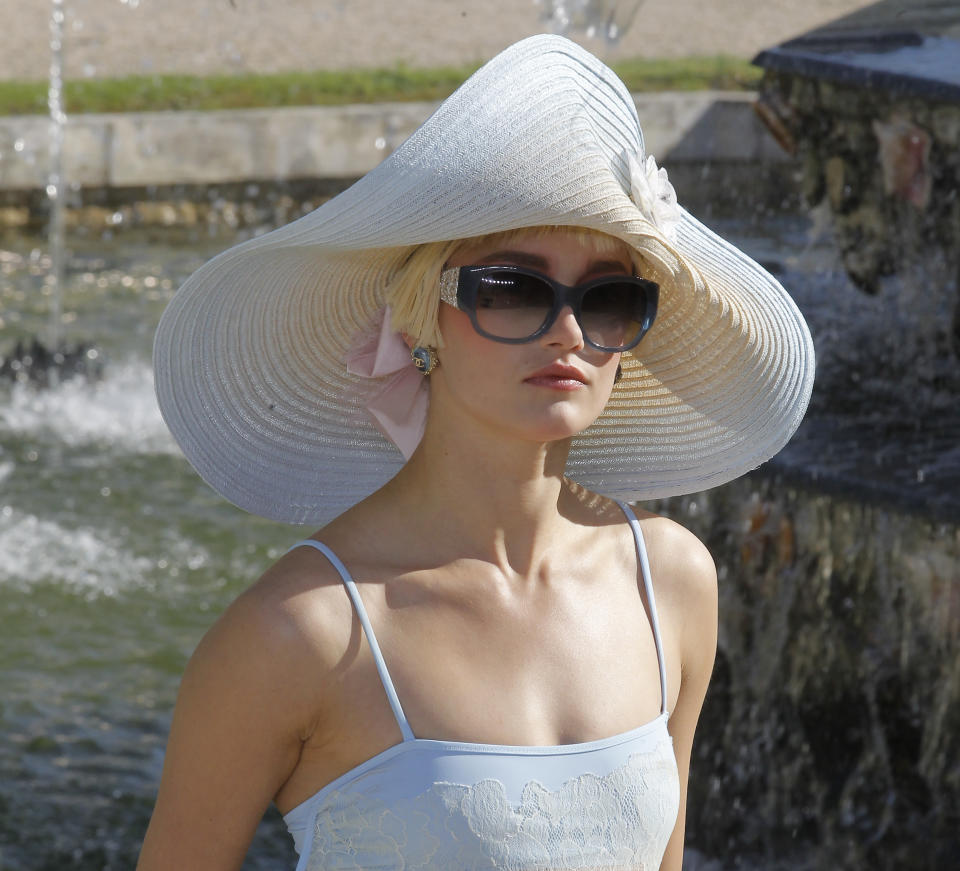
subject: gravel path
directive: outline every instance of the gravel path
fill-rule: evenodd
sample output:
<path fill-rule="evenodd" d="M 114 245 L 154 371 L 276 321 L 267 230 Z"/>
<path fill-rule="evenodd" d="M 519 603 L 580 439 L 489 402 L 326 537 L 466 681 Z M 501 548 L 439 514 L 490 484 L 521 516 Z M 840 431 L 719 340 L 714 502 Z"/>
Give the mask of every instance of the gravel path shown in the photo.
<path fill-rule="evenodd" d="M 203 73 L 382 66 L 402 62 L 418 66 L 455 64 L 484 59 L 521 37 L 552 28 L 543 16 L 553 0 L 238 0 L 63 0 L 66 11 L 66 73 L 68 78 L 166 72 Z M 654 57 L 729 54 L 749 58 L 759 50 L 869 4 L 861 0 L 643 0 L 633 25 L 615 49 L 580 34 L 570 34 L 606 59 L 628 56 Z M 0 0 L 0 79 L 45 79 L 49 62 L 49 17 L 53 0 Z M 620 0 L 620 7 L 630 7 L 635 0 Z"/>

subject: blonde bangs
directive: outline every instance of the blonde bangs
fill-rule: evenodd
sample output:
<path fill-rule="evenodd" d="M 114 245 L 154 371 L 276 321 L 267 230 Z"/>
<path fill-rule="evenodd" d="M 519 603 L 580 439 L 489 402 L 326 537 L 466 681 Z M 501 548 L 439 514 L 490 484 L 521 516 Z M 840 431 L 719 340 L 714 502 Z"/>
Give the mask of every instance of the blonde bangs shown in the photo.
<path fill-rule="evenodd" d="M 445 264 L 461 244 L 458 239 L 424 244 L 412 248 L 386 289 L 385 297 L 391 311 L 391 325 L 393 329 L 412 338 L 418 346 L 443 347 L 438 322 L 440 299 L 440 276 Z"/>

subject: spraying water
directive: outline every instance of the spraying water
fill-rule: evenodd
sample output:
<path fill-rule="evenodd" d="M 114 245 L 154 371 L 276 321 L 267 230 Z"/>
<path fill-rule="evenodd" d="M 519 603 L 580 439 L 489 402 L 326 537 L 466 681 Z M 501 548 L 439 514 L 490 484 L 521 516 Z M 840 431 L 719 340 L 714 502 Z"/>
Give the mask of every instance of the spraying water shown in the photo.
<path fill-rule="evenodd" d="M 0 378 L 43 387 L 56 388 L 62 379 L 79 374 L 96 378 L 100 373 L 99 352 L 87 343 L 77 343 L 71 348 L 65 343 L 63 333 L 63 304 L 65 273 L 65 237 L 66 189 L 63 154 L 67 117 L 64 105 L 63 84 L 65 0 L 52 0 L 49 30 L 51 57 L 49 69 L 47 100 L 49 116 L 49 166 L 45 188 L 50 210 L 48 228 L 49 258 L 45 259 L 48 266 L 42 285 L 42 293 L 49 301 L 49 315 L 45 340 L 40 338 L 44 331 L 40 328 L 28 339 L 20 338 L 11 352 L 0 354 Z M 23 148 L 21 139 L 14 146 L 18 151 Z"/>
<path fill-rule="evenodd" d="M 61 326 L 62 290 L 64 271 L 63 257 L 64 245 L 64 219 L 63 144 L 67 118 L 63 104 L 63 35 L 65 15 L 64 0 L 52 0 L 50 27 L 51 59 L 48 92 L 48 104 L 50 119 L 50 169 L 46 191 L 50 204 L 49 236 L 51 255 L 51 267 L 46 284 L 46 290 L 50 296 L 50 308 L 49 345 L 56 354 L 62 343 Z"/>
<path fill-rule="evenodd" d="M 588 37 L 601 37 L 610 45 L 615 45 L 631 25 L 643 0 L 534 0 L 542 8 L 541 19 L 557 32 L 566 35 L 572 33 L 581 33 Z"/>

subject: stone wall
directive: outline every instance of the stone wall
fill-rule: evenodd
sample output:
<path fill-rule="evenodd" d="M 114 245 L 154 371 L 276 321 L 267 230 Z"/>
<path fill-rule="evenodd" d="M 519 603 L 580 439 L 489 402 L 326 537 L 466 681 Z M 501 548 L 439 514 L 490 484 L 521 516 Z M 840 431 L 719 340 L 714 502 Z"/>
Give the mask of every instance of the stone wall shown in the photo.
<path fill-rule="evenodd" d="M 701 494 L 664 500 L 649 507 L 673 517 L 703 537 L 719 565 L 720 627 L 718 659 L 694 746 L 687 827 L 689 842 L 727 867 L 791 871 L 831 869 L 894 871 L 910 868 L 953 868 L 960 853 L 960 660 L 955 653 L 960 636 L 960 528 L 857 499 L 807 490 L 768 470 Z"/>
<path fill-rule="evenodd" d="M 214 214 L 207 199 L 209 189 L 311 182 L 316 193 L 324 193 L 326 181 L 348 182 L 371 170 L 405 140 L 436 107 L 431 103 L 386 103 L 351 106 L 87 115 L 70 116 L 64 135 L 64 177 L 69 188 L 68 205 L 101 199 L 105 218 L 113 219 L 129 191 L 142 191 L 141 203 L 130 215 L 143 223 L 193 223 L 193 213 Z M 752 93 L 692 92 L 636 95 L 635 99 L 649 152 L 668 165 L 724 163 L 785 164 L 785 156 L 752 113 Z M 0 118 L 0 226 L 41 225 L 45 206 L 42 195 L 50 168 L 50 123 L 39 115 Z M 186 196 L 169 192 L 177 186 L 192 188 Z M 91 212 L 85 223 L 96 224 L 100 212 Z M 247 200 L 264 200 L 260 190 Z"/>
<path fill-rule="evenodd" d="M 951 297 L 941 301 L 948 311 L 944 327 L 952 322 L 954 348 L 960 351 L 960 309 L 954 303 L 960 266 L 960 105 L 899 95 L 883 90 L 844 86 L 828 80 L 767 71 L 762 87 L 760 108 L 786 149 L 795 153 L 803 168 L 804 197 L 810 207 L 822 204 L 829 212 L 844 265 L 852 280 L 867 293 L 877 293 L 884 277 L 909 274 L 921 266 L 945 279 L 926 291 L 929 295 L 942 287 Z"/>

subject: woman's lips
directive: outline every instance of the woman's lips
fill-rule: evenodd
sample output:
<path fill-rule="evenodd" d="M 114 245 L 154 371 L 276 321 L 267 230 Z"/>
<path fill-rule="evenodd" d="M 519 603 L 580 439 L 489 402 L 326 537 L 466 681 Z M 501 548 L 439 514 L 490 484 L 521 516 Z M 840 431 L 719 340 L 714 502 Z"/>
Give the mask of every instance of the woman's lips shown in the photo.
<path fill-rule="evenodd" d="M 586 376 L 576 367 L 557 364 L 540 369 L 524 379 L 524 382 L 533 386 L 544 387 L 556 390 L 569 391 L 580 389 L 586 385 Z"/>

